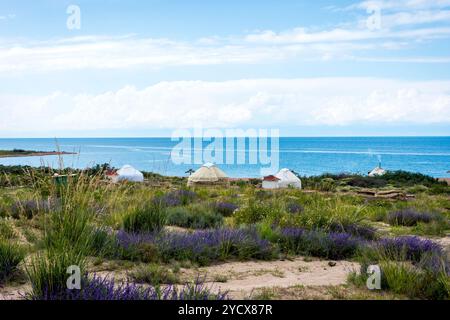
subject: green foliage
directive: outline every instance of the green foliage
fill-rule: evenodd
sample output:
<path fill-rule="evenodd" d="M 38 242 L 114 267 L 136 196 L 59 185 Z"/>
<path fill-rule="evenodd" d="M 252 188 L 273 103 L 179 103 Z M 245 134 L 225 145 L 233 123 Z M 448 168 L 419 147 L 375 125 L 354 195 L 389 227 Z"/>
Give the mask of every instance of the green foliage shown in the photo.
<path fill-rule="evenodd" d="M 177 275 L 172 271 L 158 264 L 152 263 L 151 264 L 141 265 L 131 272 L 129 274 L 130 279 L 138 283 L 145 283 L 150 284 L 154 286 L 158 286 L 162 284 L 175 284 L 179 282 Z"/>
<path fill-rule="evenodd" d="M 210 206 L 201 204 L 196 204 L 188 207 L 175 207 L 167 209 L 167 224 L 186 228 L 201 229 L 211 228 L 215 228 L 221 226 L 223 222 L 223 216 L 213 211 L 213 210 Z"/>
<path fill-rule="evenodd" d="M 13 239 L 17 237 L 17 235 L 13 228 L 8 220 L 5 220 L 0 218 L 0 242 L 2 238 L 3 239 L 8 240 Z"/>
<path fill-rule="evenodd" d="M 266 222 L 278 224 L 283 224 L 288 217 L 288 216 L 282 203 L 278 201 L 265 202 L 251 198 L 247 202 L 247 203 L 234 212 L 233 216 L 236 224 L 253 224 L 264 221 Z"/>
<path fill-rule="evenodd" d="M 428 270 L 424 270 L 416 267 L 408 263 L 403 262 L 383 261 L 380 265 L 382 272 L 383 280 L 382 282 L 386 289 L 398 294 L 403 294 L 411 298 L 432 299 L 448 299 L 450 296 L 450 278 L 446 273 L 441 271 L 436 274 Z"/>
<path fill-rule="evenodd" d="M 18 266 L 22 261 L 25 257 L 26 252 L 22 247 L 16 244 L 2 240 L 0 238 L 0 283 L 2 283 L 10 278 L 14 273 L 17 269 Z"/>
<path fill-rule="evenodd" d="M 134 209 L 133 211 L 126 215 L 123 221 L 123 227 L 126 231 L 131 232 L 152 232 L 161 230 L 164 226 L 166 222 L 166 216 L 165 211 L 161 204 L 156 202 L 150 202 L 152 203 L 147 203 Z"/>
<path fill-rule="evenodd" d="M 31 259 L 30 264 L 26 266 L 26 271 L 32 286 L 31 292 L 29 294 L 35 297 L 45 298 L 50 292 L 60 292 L 65 290 L 67 285 L 67 280 L 70 275 L 66 272 L 70 266 L 76 266 L 80 268 L 81 275 L 85 274 L 86 270 L 86 261 L 84 253 L 67 247 L 55 247 L 39 253 Z"/>

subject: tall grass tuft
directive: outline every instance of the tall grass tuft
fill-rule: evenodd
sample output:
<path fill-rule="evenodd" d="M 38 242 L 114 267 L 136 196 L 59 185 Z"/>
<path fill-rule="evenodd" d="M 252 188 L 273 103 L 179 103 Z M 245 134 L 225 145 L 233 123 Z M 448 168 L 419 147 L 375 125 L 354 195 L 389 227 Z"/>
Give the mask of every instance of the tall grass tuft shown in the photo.
<path fill-rule="evenodd" d="M 24 248 L 16 244 L 4 241 L 5 240 L 0 240 L 0 283 L 2 283 L 10 278 L 14 273 L 17 269 L 18 266 L 22 261 L 25 257 L 25 252 Z"/>
<path fill-rule="evenodd" d="M 68 277 L 67 269 L 71 266 L 78 266 L 83 275 L 86 269 L 86 257 L 93 252 L 94 229 L 93 224 L 95 213 L 93 209 L 106 188 L 100 182 L 100 176 L 89 176 L 82 173 L 77 176 L 69 176 L 67 183 L 58 185 L 44 180 L 36 182 L 35 186 L 39 188 L 40 185 L 47 183 L 50 198 L 59 200 L 60 206 L 44 216 L 44 250 L 37 253 L 26 267 L 26 271 L 31 283 L 31 288 L 30 296 L 39 299 L 46 299 L 51 294 L 65 290 Z"/>
<path fill-rule="evenodd" d="M 166 223 L 166 214 L 162 203 L 158 202 L 153 202 L 151 203 L 147 203 L 134 209 L 134 210 L 124 217 L 123 223 L 123 227 L 125 231 L 132 232 L 156 232 L 162 230 Z"/>

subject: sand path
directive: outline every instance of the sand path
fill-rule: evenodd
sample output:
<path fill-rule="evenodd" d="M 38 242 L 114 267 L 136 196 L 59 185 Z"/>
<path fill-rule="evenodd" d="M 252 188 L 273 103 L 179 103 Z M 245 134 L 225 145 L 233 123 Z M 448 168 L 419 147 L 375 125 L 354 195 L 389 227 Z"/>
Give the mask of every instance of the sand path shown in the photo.
<path fill-rule="evenodd" d="M 292 260 L 272 261 L 233 262 L 210 267 L 200 268 L 196 271 L 207 275 L 208 284 L 212 286 L 213 290 L 228 291 L 231 298 L 236 299 L 242 299 L 250 296 L 255 289 L 267 287 L 277 287 L 284 288 L 301 285 L 302 286 L 324 286 L 345 284 L 349 273 L 353 271 L 359 271 L 359 266 L 357 263 L 345 261 L 337 261 L 334 266 L 329 266 L 329 261 L 321 260 L 304 261 L 304 258 L 296 258 Z"/>

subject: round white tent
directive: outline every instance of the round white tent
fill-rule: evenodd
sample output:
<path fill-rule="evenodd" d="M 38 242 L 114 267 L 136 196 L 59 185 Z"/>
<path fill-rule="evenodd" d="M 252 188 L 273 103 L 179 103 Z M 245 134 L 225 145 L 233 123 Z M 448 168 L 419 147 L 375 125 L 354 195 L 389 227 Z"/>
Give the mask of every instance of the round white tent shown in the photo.
<path fill-rule="evenodd" d="M 188 179 L 188 185 L 199 184 L 209 184 L 223 182 L 227 181 L 228 177 L 225 173 L 212 163 L 206 163 L 192 174 Z"/>
<path fill-rule="evenodd" d="M 276 175 L 275 173 L 275 177 L 279 179 L 278 183 L 278 187 L 281 188 L 291 187 L 299 189 L 303 188 L 302 187 L 301 180 L 291 171 L 285 168 L 280 170 Z"/>
<path fill-rule="evenodd" d="M 124 181 L 137 182 L 142 182 L 144 181 L 144 177 L 142 173 L 130 165 L 124 165 L 123 167 L 116 172 L 116 174 L 113 179 L 114 182 Z"/>

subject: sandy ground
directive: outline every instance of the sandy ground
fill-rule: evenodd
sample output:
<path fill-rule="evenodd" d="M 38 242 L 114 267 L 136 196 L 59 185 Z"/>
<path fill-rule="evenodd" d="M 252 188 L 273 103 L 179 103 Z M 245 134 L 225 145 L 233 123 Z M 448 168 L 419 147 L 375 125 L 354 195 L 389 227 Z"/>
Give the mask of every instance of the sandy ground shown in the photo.
<path fill-rule="evenodd" d="M 183 279 L 192 279 L 199 275 L 206 277 L 206 284 L 214 291 L 228 291 L 229 295 L 232 299 L 242 299 L 249 298 L 253 293 L 255 289 L 269 287 L 286 288 L 296 286 L 332 286 L 345 284 L 349 272 L 359 270 L 358 264 L 346 261 L 331 262 L 335 266 L 330 266 L 328 261 L 314 259 L 305 261 L 303 258 L 296 258 L 292 260 L 276 261 L 265 261 L 233 262 L 195 269 L 181 269 L 180 274 Z M 21 285 L 12 287 L 0 288 L 0 300 L 22 299 L 25 292 L 29 290 L 29 285 Z M 125 279 L 125 271 L 119 271 L 118 273 L 108 272 L 99 272 L 98 275 L 114 275 L 116 279 Z"/>
<path fill-rule="evenodd" d="M 1 287 L 0 285 L 0 300 L 19 300 L 24 298 L 25 293 L 29 291 L 31 286 L 27 285 L 16 285 L 18 286 L 5 287 Z"/>
<path fill-rule="evenodd" d="M 359 264 L 346 261 L 331 262 L 334 266 L 329 266 L 329 261 L 319 260 L 306 261 L 302 258 L 297 258 L 293 260 L 275 261 L 233 262 L 199 269 L 198 271 L 207 275 L 213 290 L 228 291 L 231 298 L 236 299 L 242 299 L 250 297 L 255 289 L 271 287 L 285 288 L 295 286 L 332 286 L 345 284 L 349 272 L 359 270 Z"/>

